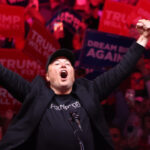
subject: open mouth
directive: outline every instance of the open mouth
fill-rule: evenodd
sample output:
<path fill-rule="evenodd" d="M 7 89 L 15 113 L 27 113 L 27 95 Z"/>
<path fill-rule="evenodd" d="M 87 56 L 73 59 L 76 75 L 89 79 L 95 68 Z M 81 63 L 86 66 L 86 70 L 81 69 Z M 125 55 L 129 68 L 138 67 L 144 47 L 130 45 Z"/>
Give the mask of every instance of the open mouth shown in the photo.
<path fill-rule="evenodd" d="M 62 78 L 66 78 L 68 74 L 66 70 L 62 70 L 60 73 L 60 75 Z"/>

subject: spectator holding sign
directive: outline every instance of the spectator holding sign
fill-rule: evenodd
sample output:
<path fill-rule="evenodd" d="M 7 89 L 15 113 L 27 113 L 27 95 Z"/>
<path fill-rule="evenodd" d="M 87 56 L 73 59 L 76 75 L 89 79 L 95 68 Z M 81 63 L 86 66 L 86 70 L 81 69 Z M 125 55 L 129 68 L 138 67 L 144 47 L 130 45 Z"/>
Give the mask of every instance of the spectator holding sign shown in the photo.
<path fill-rule="evenodd" d="M 5 88 L 16 98 L 23 103 L 22 107 L 18 115 L 14 118 L 5 135 L 0 143 L 0 150 L 7 150 L 18 149 L 23 150 L 27 149 L 46 150 L 53 149 L 58 150 L 62 149 L 71 150 L 97 150 L 101 149 L 106 150 L 114 150 L 109 131 L 105 121 L 102 109 L 98 100 L 102 101 L 104 99 L 119 85 L 121 81 L 125 79 L 132 70 L 145 49 L 145 47 L 150 37 L 150 20 L 140 20 L 137 24 L 137 28 L 140 33 L 139 39 L 132 46 L 118 65 L 112 69 L 99 76 L 91 82 L 83 78 L 75 79 L 74 62 L 74 56 L 70 50 L 63 49 L 59 50 L 52 54 L 48 60 L 46 67 L 46 80 L 48 84 L 39 76 L 38 76 L 30 83 L 17 74 L 0 65 L 0 84 Z"/>

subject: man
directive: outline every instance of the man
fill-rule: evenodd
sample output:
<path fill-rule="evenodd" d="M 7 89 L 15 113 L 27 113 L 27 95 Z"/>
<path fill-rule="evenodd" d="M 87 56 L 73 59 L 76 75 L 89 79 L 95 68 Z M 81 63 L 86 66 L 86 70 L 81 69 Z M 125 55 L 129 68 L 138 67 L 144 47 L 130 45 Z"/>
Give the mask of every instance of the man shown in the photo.
<path fill-rule="evenodd" d="M 137 24 L 137 28 L 141 34 L 138 40 L 132 46 L 120 63 L 115 67 L 109 71 L 98 77 L 93 81 L 89 81 L 83 78 L 75 80 L 74 67 L 74 58 L 72 52 L 65 50 L 60 50 L 51 55 L 47 64 L 47 68 L 46 79 L 49 83 L 48 87 L 44 80 L 39 75 L 30 83 L 18 75 L 0 65 L 0 84 L 5 88 L 16 98 L 23 103 L 20 111 L 14 119 L 8 129 L 0 144 L 0 150 L 23 150 L 27 149 L 36 150 L 85 150 L 113 150 L 113 146 L 104 117 L 99 101 L 100 101 L 107 97 L 131 71 L 143 52 L 150 36 L 150 21 L 146 20 L 140 20 Z"/>

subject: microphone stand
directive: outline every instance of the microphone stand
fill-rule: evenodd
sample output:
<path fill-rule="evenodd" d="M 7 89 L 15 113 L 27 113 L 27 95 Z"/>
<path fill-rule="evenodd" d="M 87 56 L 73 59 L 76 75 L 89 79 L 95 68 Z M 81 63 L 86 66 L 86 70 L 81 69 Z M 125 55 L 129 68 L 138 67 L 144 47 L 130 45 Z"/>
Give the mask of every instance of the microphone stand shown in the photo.
<path fill-rule="evenodd" d="M 78 141 L 80 146 L 80 150 L 85 150 L 84 147 L 84 145 L 80 137 L 79 132 L 83 132 L 80 122 L 79 117 L 79 115 L 73 112 L 74 113 L 70 113 L 71 117 L 69 120 L 69 124 L 70 123 L 73 130 L 73 132 Z M 75 122 L 77 124 L 78 128 L 77 128 L 72 124 Z"/>

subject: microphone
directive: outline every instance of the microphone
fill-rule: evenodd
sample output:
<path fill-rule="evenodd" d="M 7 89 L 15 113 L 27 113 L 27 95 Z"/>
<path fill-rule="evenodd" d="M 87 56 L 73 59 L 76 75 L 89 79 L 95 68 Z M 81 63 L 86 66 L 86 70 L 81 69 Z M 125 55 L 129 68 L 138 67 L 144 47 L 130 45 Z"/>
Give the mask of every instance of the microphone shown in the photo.
<path fill-rule="evenodd" d="M 81 126 L 80 121 L 79 115 L 75 112 L 70 112 L 71 119 L 70 117 L 69 121 L 72 121 L 76 123 L 77 124 L 79 129 L 75 128 L 74 127 L 72 123 L 70 122 L 71 125 L 74 131 L 74 135 L 75 135 L 78 141 L 80 146 L 80 150 L 84 150 L 84 146 L 83 142 L 80 137 L 80 135 L 78 131 L 80 130 L 82 132 L 83 131 Z"/>
<path fill-rule="evenodd" d="M 70 113 L 72 120 L 72 121 L 76 122 L 81 132 L 82 130 L 83 132 L 82 127 L 80 123 L 80 119 L 79 116 L 76 112 L 72 112 Z"/>

